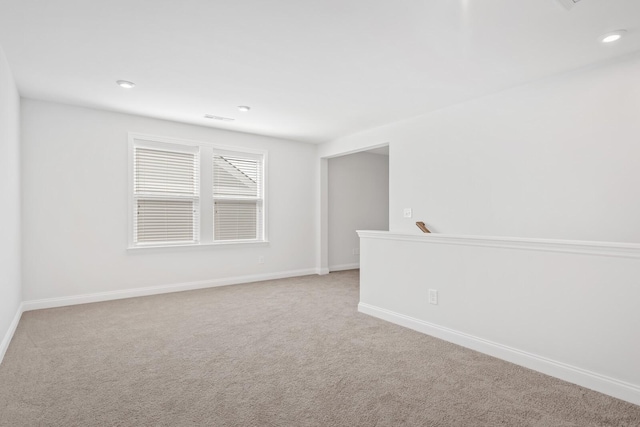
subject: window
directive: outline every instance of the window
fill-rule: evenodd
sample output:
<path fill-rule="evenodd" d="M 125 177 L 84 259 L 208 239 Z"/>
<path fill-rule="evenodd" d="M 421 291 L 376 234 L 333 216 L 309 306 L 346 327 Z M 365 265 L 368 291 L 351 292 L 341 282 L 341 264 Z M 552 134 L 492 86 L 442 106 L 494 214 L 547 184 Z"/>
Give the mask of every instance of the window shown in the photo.
<path fill-rule="evenodd" d="M 134 150 L 134 242 L 139 244 L 146 243 L 164 243 L 175 242 L 194 243 L 199 240 L 198 231 L 198 169 L 199 163 L 198 152 L 178 150 L 183 147 L 161 148 L 148 148 L 137 146 Z"/>
<path fill-rule="evenodd" d="M 131 247 L 154 247 L 158 246 L 264 242 L 266 229 L 264 184 L 266 152 L 218 146 L 204 143 L 130 134 L 131 180 L 132 184 L 130 242 Z M 210 185 L 203 186 L 204 181 Z"/>
<path fill-rule="evenodd" d="M 244 155 L 237 153 L 225 154 L 221 152 L 214 152 L 213 159 L 213 187 L 214 209 L 214 240 L 249 240 L 258 239 L 262 232 L 262 162 L 259 156 Z"/>

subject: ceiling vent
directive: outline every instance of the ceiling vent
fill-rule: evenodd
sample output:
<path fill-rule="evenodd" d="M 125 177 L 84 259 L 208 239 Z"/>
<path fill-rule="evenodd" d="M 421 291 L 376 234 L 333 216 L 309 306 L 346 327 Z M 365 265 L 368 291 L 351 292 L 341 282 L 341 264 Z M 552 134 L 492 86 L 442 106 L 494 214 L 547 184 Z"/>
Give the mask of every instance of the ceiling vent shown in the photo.
<path fill-rule="evenodd" d="M 569 10 L 577 3 L 581 1 L 582 0 L 557 0 L 565 9 Z"/>
<path fill-rule="evenodd" d="M 219 116 L 211 115 L 212 114 L 208 114 L 204 116 L 204 118 L 222 121 L 230 122 L 235 120 L 236 119 Z"/>

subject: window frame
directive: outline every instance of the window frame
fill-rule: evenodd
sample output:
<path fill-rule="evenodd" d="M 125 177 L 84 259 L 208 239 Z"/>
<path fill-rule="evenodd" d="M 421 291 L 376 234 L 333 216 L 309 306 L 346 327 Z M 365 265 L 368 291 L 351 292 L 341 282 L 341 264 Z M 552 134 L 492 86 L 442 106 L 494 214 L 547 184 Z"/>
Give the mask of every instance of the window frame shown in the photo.
<path fill-rule="evenodd" d="M 132 250 L 144 249 L 169 248 L 219 247 L 243 245 L 261 245 L 268 244 L 268 151 L 264 150 L 218 144 L 210 142 L 158 136 L 129 132 L 128 137 L 128 206 L 127 249 Z M 199 176 L 197 181 L 198 191 L 198 223 L 196 227 L 199 235 L 195 242 L 188 242 L 136 243 L 134 233 L 136 199 L 134 173 L 134 151 L 135 147 L 170 150 L 170 146 L 176 147 L 176 151 L 197 150 L 199 161 Z M 213 175 L 213 155 L 220 152 L 240 156 L 244 155 L 262 160 L 262 180 L 261 184 L 262 204 L 262 235 L 254 240 L 249 239 L 237 240 L 214 240 L 213 226 L 214 216 Z"/>

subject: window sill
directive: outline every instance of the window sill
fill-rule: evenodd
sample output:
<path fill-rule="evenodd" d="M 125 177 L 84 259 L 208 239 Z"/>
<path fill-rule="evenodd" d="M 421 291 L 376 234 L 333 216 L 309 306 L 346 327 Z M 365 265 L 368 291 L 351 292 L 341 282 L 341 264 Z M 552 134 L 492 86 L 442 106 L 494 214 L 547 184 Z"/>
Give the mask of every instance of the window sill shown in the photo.
<path fill-rule="evenodd" d="M 133 252 L 149 250 L 159 250 L 176 249 L 180 250 L 200 248 L 244 247 L 269 246 L 269 240 L 263 240 L 261 241 L 235 241 L 217 242 L 205 243 L 187 244 L 189 243 L 181 244 L 148 245 L 130 246 L 126 249 Z"/>

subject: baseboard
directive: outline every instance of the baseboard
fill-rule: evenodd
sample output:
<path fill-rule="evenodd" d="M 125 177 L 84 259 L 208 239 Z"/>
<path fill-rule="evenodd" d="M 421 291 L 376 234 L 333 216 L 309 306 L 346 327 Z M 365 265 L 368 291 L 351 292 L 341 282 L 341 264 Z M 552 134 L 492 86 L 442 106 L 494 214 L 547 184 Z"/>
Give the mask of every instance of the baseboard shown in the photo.
<path fill-rule="evenodd" d="M 339 265 L 329 266 L 329 270 L 330 272 L 339 271 L 350 270 L 357 269 L 361 268 L 359 263 L 352 263 L 350 264 L 343 264 Z"/>
<path fill-rule="evenodd" d="M 359 312 L 445 340 L 510 362 L 614 397 L 640 406 L 640 386 L 619 380 L 574 366 L 553 360 L 504 345 L 414 318 L 381 308 L 360 302 L 358 306 Z"/>
<path fill-rule="evenodd" d="M 326 267 L 324 268 L 316 268 L 315 272 L 319 275 L 324 275 L 329 274 L 330 271 L 328 267 L 327 269 Z"/>
<path fill-rule="evenodd" d="M 17 311 L 10 325 L 8 330 L 0 343 L 0 364 L 1 364 L 11 341 L 17 328 L 19 322 L 22 314 L 24 310 L 24 305 L 22 302 L 19 306 Z"/>
<path fill-rule="evenodd" d="M 260 274 L 210 280 L 165 285 L 137 288 L 71 296 L 27 301 L 23 302 L 23 311 L 27 311 L 106 301 L 176 292 L 239 284 L 315 274 L 315 269 L 304 269 L 273 273 Z"/>

